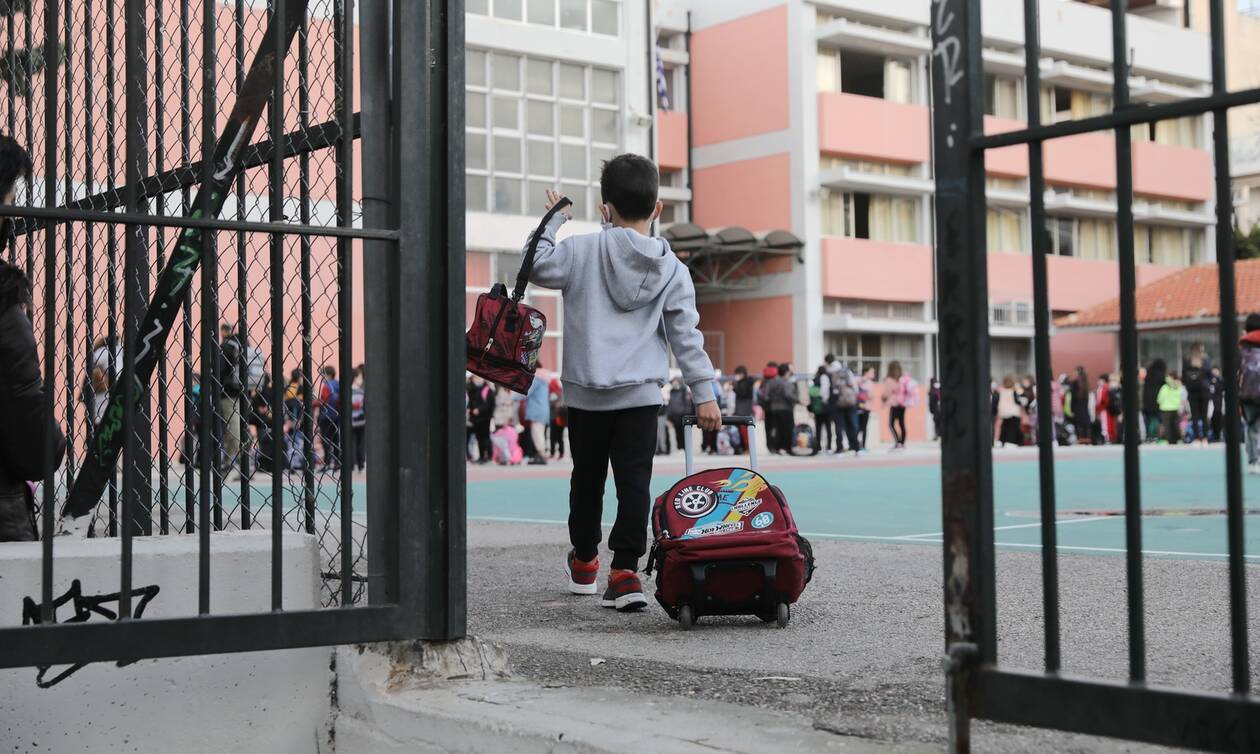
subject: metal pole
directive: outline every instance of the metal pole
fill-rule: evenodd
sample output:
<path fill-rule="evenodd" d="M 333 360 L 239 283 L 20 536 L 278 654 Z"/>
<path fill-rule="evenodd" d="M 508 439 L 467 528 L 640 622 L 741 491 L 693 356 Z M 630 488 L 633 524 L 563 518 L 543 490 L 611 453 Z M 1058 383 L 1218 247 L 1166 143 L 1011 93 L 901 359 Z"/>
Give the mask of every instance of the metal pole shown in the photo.
<path fill-rule="evenodd" d="M 273 3 L 272 26 L 276 31 L 273 39 L 274 77 L 269 108 L 269 122 L 272 140 L 279 146 L 284 136 L 284 119 L 285 59 L 290 39 L 285 32 L 288 0 L 277 0 Z M 276 449 L 281 441 L 278 432 L 273 436 L 273 481 L 271 507 L 271 607 L 274 612 L 282 609 L 283 582 L 283 498 L 282 475 L 275 468 Z M 271 238 L 271 330 L 273 369 L 281 370 L 283 353 L 284 279 L 283 275 L 284 237 L 274 234 Z M 275 149 L 269 172 L 269 220 L 276 224 L 283 223 L 284 169 L 282 150 Z M 273 399 L 282 395 L 283 386 L 278 383 L 272 385 Z M 272 422 L 274 431 L 280 418 L 280 412 L 273 409 Z M 243 462 L 242 469 L 248 469 L 247 465 Z"/>
<path fill-rule="evenodd" d="M 339 476 L 340 496 L 340 606 L 345 607 L 353 606 L 353 472 L 358 451 L 353 432 L 353 385 L 354 379 L 352 361 L 353 331 L 353 249 L 350 239 L 342 238 L 337 240 L 338 276 L 338 299 L 339 367 L 342 377 L 341 403 L 339 416 L 342 463 Z M 355 21 L 353 0 L 334 0 L 334 15 L 335 101 L 338 117 L 342 124 L 342 138 L 336 150 L 337 182 L 336 193 L 338 224 L 344 227 L 352 226 L 353 172 L 353 33 Z"/>
<path fill-rule="evenodd" d="M 53 551 L 54 525 L 56 451 L 53 432 L 44 430 L 41 518 L 41 618 L 50 623 L 53 618 Z M 55 408 L 55 357 L 56 313 L 53 305 L 56 291 L 56 233 L 50 232 L 45 235 L 44 256 L 44 303 L 42 313 L 44 324 L 44 400 L 42 421 L 51 423 Z M 45 206 L 54 207 L 57 201 L 57 110 L 56 105 L 58 93 L 56 72 L 49 71 L 45 77 L 44 96 L 45 100 L 44 185 Z M 45 50 L 52 50 L 58 43 L 58 0 L 48 0 L 44 10 Z M 31 23 L 28 17 L 27 26 L 29 38 Z M 28 260 L 28 268 L 33 266 L 33 261 Z"/>
<path fill-rule="evenodd" d="M 1140 428 L 1138 423 L 1139 409 L 1135 293 L 1136 285 L 1134 242 L 1132 153 L 1130 126 L 1120 126 L 1115 129 L 1117 225 L 1120 281 L 1120 330 L 1124 451 L 1125 523 L 1130 680 L 1137 682 L 1145 680 L 1145 643 L 1143 599 L 1141 508 L 1141 485 L 1139 461 Z M 1113 72 L 1113 109 L 1120 110 L 1129 108 L 1127 22 L 1127 0 L 1112 0 Z"/>
<path fill-rule="evenodd" d="M 217 337 L 217 255 L 215 251 L 216 234 L 207 234 L 204 243 L 206 251 L 201 270 L 201 421 L 199 447 L 201 482 L 199 520 L 199 614 L 208 614 L 210 610 L 210 571 L 211 486 L 215 486 L 214 529 L 220 528 L 221 501 L 217 478 L 218 437 L 212 430 L 215 426 L 217 413 L 218 348 Z M 215 168 L 214 153 L 216 147 L 215 114 L 217 110 L 217 7 L 216 0 L 203 0 L 202 99 L 202 171 L 203 185 L 211 185 Z M 211 217 L 211 196 L 207 190 L 199 193 L 201 217 Z"/>
<path fill-rule="evenodd" d="M 1042 142 L 1029 144 L 1030 225 L 1031 229 L 1034 308 L 1034 339 L 1037 403 L 1037 440 L 1039 448 L 1039 464 L 1045 663 L 1046 672 L 1057 672 L 1061 665 L 1057 546 L 1057 515 L 1054 460 L 1054 428 L 1051 356 L 1049 338 L 1051 304 L 1048 295 L 1047 257 L 1050 240 L 1046 231 L 1045 186 Z M 1040 126 L 1040 54 L 1038 0 L 1024 0 L 1025 56 L 1027 124 L 1031 127 Z"/>
<path fill-rule="evenodd" d="M 169 391 L 166 354 L 163 353 L 158 363 L 158 401 L 159 521 L 160 534 L 169 534 L 170 509 L 168 427 L 168 407 Z M 165 96 L 166 68 L 164 64 L 166 52 L 165 39 L 164 9 L 162 0 L 154 0 L 154 11 L 155 23 L 153 29 L 154 59 L 159 62 L 154 69 L 154 112 L 155 168 L 160 170 L 166 162 L 165 133 Z M 165 231 L 159 230 L 155 233 L 156 259 L 157 269 L 165 267 Z M 162 195 L 157 202 L 154 212 L 159 215 L 166 214 L 166 196 Z"/>
<path fill-rule="evenodd" d="M 1216 242 L 1220 296 L 1220 361 L 1225 389 L 1223 430 L 1225 435 L 1227 531 L 1229 578 L 1231 652 L 1234 692 L 1241 694 L 1249 693 L 1250 687 L 1244 525 L 1240 451 L 1241 435 L 1238 419 L 1240 415 L 1238 374 L 1239 364 L 1234 244 L 1229 155 L 1228 112 L 1220 108 L 1213 112 L 1213 139 L 1217 227 Z M 1224 17 L 1221 0 L 1212 0 L 1210 7 L 1212 82 L 1213 94 L 1224 94 L 1226 88 Z"/>
<path fill-rule="evenodd" d="M 300 270 L 301 360 L 301 412 L 299 426 L 294 428 L 294 433 L 301 436 L 303 443 L 302 487 L 305 531 L 309 534 L 315 534 L 315 507 L 313 426 L 312 375 L 312 332 L 311 255 L 312 247 L 310 237 L 304 234 L 299 239 Z M 299 77 L 299 132 L 305 132 L 309 127 L 310 110 L 309 47 L 309 17 L 304 13 L 299 33 L 298 71 Z M 299 156 L 299 184 L 300 222 L 309 225 L 311 218 L 310 153 L 305 151 Z"/>
<path fill-rule="evenodd" d="M 249 455 L 248 451 L 250 404 L 247 376 L 246 347 L 251 344 L 247 305 L 248 277 L 246 262 L 247 246 L 246 234 L 239 231 L 236 235 L 237 269 L 236 303 L 237 307 L 237 330 L 240 346 L 237 368 L 237 379 L 241 389 L 237 401 L 238 458 L 234 459 L 238 468 L 240 478 L 239 501 L 242 531 L 251 529 L 252 515 Z M 245 11 L 244 0 L 236 0 L 234 17 L 235 43 L 234 57 L 235 91 L 242 92 L 245 79 Z M 246 182 L 243 170 L 236 177 L 237 219 L 247 219 L 246 202 Z M 273 192 L 276 179 L 275 158 L 274 153 L 268 180 Z M 287 0 L 275 0 L 268 5 L 281 6 Z M 282 68 L 283 61 L 278 61 L 278 66 Z M 277 35 L 277 39 L 283 40 L 283 35 Z M 261 48 L 258 54 L 266 54 Z"/>
<path fill-rule="evenodd" d="M 182 302 L 183 315 L 184 401 L 184 455 L 185 533 L 191 534 L 195 532 L 194 495 L 194 469 L 198 467 L 201 455 L 200 444 L 196 453 L 192 453 L 194 430 L 191 419 L 196 411 L 192 389 L 194 382 L 193 356 L 192 295 L 190 286 L 185 289 Z M 191 104 L 190 29 L 189 0 L 180 0 L 180 96 L 181 110 L 180 123 L 181 165 L 188 165 L 191 161 L 192 128 L 191 123 Z M 186 186 L 181 189 L 181 211 L 185 216 L 192 213 L 190 189 Z M 203 376 L 201 389 L 205 389 Z"/>
<path fill-rule="evenodd" d="M 992 509 L 992 426 L 989 389 L 989 355 L 984 154 L 972 146 L 972 140 L 983 134 L 983 83 L 980 0 L 935 0 L 931 10 L 932 39 L 933 153 L 936 176 L 936 266 L 942 370 L 941 428 L 945 627 L 951 751 L 969 752 L 969 722 L 975 694 L 972 669 L 977 661 L 996 661 L 996 610 L 994 588 Z"/>
<path fill-rule="evenodd" d="M 365 361 L 374 367 L 368 372 L 365 389 L 384 408 L 366 428 L 367 460 L 374 472 L 367 478 L 368 574 L 369 602 L 373 604 L 398 603 L 399 560 L 398 421 L 399 390 L 397 349 L 398 327 L 397 290 L 400 246 L 397 242 L 365 241 L 363 252 L 375 262 L 364 266 L 364 309 Z M 390 2 L 364 3 L 359 11 L 362 181 L 363 227 L 377 229 L 397 226 L 397 208 L 392 204 L 397 196 L 395 160 L 391 160 L 394 115 L 391 101 L 390 30 Z"/>

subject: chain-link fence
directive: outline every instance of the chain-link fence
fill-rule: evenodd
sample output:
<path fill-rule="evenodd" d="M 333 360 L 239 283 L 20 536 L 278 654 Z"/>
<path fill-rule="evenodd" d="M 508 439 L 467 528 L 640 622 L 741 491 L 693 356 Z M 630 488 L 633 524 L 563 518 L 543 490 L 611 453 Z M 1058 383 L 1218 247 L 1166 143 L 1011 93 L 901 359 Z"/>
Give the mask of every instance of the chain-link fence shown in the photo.
<path fill-rule="evenodd" d="M 9 91 L 0 109 L 0 124 L 27 149 L 35 166 L 31 180 L 20 184 L 14 204 L 48 211 L 13 219 L 3 257 L 26 270 L 34 292 L 31 313 L 56 419 L 67 435 L 68 452 L 54 482 L 38 501 L 61 509 L 78 485 L 87 488 L 101 429 L 125 401 L 112 401 L 127 363 L 128 316 L 133 317 L 137 383 L 143 394 L 128 422 L 123 463 L 112 464 L 99 499 L 82 518 L 60 518 L 59 532 L 86 537 L 118 537 L 128 490 L 137 533 L 173 535 L 212 530 L 284 527 L 319 537 L 325 606 L 360 600 L 366 578 L 363 434 L 371 399 L 363 393 L 360 242 L 345 235 L 268 231 L 273 222 L 327 229 L 359 226 L 359 189 L 353 174 L 357 120 L 354 109 L 354 13 L 340 0 L 283 0 L 283 9 L 259 0 L 153 0 L 141 4 L 112 0 L 0 2 L 0 76 Z M 142 317 L 164 294 L 163 270 L 186 274 L 167 333 Z M 150 216 L 220 219 L 218 227 L 164 227 Z M 210 234 L 199 266 L 177 256 Z M 140 365 L 149 350 L 157 354 L 151 377 L 143 380 Z M 265 108 L 251 134 L 247 126 L 250 107 Z M 226 174 L 225 194 L 203 195 Z M 246 84 L 255 79 L 268 86 L 258 98 Z M 146 156 L 128 165 L 129 152 Z"/>

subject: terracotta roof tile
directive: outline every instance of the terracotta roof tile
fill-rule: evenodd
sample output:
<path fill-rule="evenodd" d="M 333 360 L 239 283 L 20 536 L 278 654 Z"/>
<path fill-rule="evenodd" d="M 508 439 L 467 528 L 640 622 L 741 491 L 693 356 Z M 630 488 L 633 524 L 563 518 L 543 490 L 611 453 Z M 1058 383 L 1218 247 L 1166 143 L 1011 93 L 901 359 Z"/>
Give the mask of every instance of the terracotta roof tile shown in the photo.
<path fill-rule="evenodd" d="M 1218 269 L 1216 264 L 1207 264 L 1185 269 L 1137 289 L 1136 294 L 1136 319 L 1139 324 L 1219 317 L 1220 311 L 1219 300 Z M 1235 266 L 1237 310 L 1240 315 L 1252 312 L 1260 312 L 1260 259 L 1238 261 Z M 1057 319 L 1054 325 L 1065 328 L 1118 326 L 1120 318 L 1119 297 Z"/>

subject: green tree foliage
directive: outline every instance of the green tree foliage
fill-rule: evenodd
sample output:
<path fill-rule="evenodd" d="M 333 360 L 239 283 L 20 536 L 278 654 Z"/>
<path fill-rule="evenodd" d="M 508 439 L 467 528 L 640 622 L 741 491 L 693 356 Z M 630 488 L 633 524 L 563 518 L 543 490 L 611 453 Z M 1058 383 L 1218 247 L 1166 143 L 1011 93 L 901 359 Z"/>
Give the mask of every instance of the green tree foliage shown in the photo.
<path fill-rule="evenodd" d="M 1251 259 L 1260 258 L 1260 224 L 1255 224 L 1246 233 L 1236 226 L 1234 230 L 1235 237 L 1236 259 Z"/>

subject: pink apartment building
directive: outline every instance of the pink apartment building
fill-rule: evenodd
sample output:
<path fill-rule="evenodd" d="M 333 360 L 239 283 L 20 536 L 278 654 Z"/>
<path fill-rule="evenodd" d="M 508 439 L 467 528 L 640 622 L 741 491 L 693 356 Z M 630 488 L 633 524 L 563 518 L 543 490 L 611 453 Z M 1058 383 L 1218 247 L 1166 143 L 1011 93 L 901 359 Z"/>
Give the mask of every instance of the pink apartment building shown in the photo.
<path fill-rule="evenodd" d="M 804 242 L 799 251 L 747 258 L 715 284 L 706 271 L 695 269 L 707 346 L 716 363 L 728 373 L 741 363 L 756 371 L 769 360 L 792 362 L 809 371 L 829 352 L 882 373 L 893 359 L 924 383 L 936 370 L 928 70 L 929 0 L 661 0 L 643 4 L 611 0 L 471 0 L 468 5 L 468 307 L 490 282 L 513 277 L 525 235 L 540 212 L 542 187 L 556 184 L 578 202 L 579 217 L 566 232 L 594 231 L 600 161 L 621 150 L 651 154 L 662 168 L 663 232 L 677 239 L 707 238 L 716 247 L 732 248 L 771 231 Z M 1117 295 L 1113 139 L 1092 133 L 1046 144 L 1047 206 L 1054 257 L 1049 260 L 1051 304 L 1056 317 L 1084 309 Z M 1213 256 L 1212 177 L 1207 123 L 1190 118 L 1134 128 L 1135 211 L 1140 285 Z M 994 377 L 1031 372 L 1032 306 L 1026 153 L 1015 147 L 990 155 L 988 244 Z M 1109 14 L 1103 9 L 1071 0 L 1042 0 L 1041 109 L 1046 122 L 1101 113 L 1111 105 Z M 1183 28 L 1157 2 L 1130 14 L 1133 99 L 1155 103 L 1206 92 L 1210 63 L 1206 35 Z M 1021 2 L 992 0 L 983 4 L 989 129 L 1019 128 L 1025 116 Z M 1080 363 L 1095 374 L 1115 368 L 1114 342 L 1107 334 L 1058 332 L 1053 338 L 1054 368 L 1062 372 Z M 552 320 L 543 362 L 559 368 L 564 316 L 555 294 L 535 289 L 530 296 Z M 929 429 L 922 405 L 911 416 L 911 437 L 923 437 Z"/>
<path fill-rule="evenodd" d="M 936 370 L 929 96 L 929 3 L 925 0 L 724 0 L 663 2 L 657 16 L 664 48 L 674 48 L 680 35 L 689 41 L 690 98 L 686 113 L 661 112 L 657 119 L 662 169 L 684 173 L 692 191 L 689 220 L 708 230 L 738 225 L 755 232 L 786 228 L 805 242 L 799 260 L 773 259 L 739 289 L 702 295 L 701 325 L 723 370 L 742 363 L 755 370 L 773 358 L 812 370 L 829 351 L 854 364 L 883 370 L 895 359 L 922 382 Z M 1117 296 L 1114 141 L 1108 134 L 1091 134 L 1051 141 L 1045 146 L 1051 305 L 1057 317 Z M 1199 117 L 1134 128 L 1134 186 L 1139 285 L 1213 257 L 1212 174 L 1208 123 Z M 1026 150 L 1010 147 L 988 157 L 988 257 L 993 376 L 1032 372 L 1032 303 Z M 1111 43 L 1108 11 L 1070 0 L 1042 0 L 1042 122 L 1086 116 L 1110 110 Z M 1206 35 L 1135 12 L 1129 18 L 1134 100 L 1156 103 L 1205 93 L 1210 75 Z M 987 129 L 1020 128 L 1025 116 L 1021 2 L 993 0 L 984 4 Z M 1058 332 L 1052 337 L 1053 368 L 1061 373 L 1081 363 L 1094 374 L 1115 369 L 1114 340 L 1107 334 Z M 929 431 L 923 405 L 910 415 L 912 438 Z"/>

